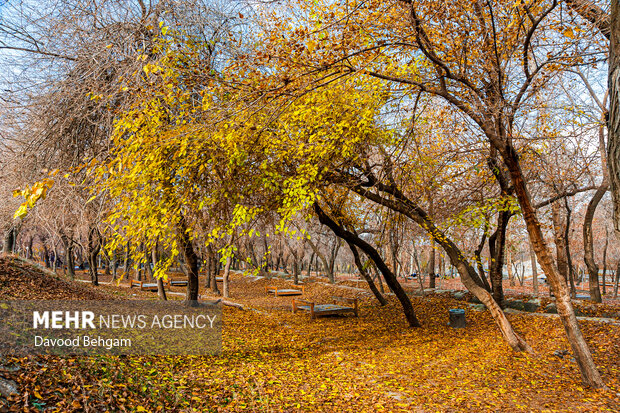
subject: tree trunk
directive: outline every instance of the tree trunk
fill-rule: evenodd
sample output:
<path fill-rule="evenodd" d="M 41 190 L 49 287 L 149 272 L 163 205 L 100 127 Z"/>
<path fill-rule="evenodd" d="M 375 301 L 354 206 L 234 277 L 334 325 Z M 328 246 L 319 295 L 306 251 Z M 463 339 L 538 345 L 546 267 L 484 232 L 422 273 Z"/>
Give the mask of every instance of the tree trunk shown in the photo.
<path fill-rule="evenodd" d="M 33 256 L 32 248 L 33 248 L 34 235 L 33 235 L 29 237 L 26 247 L 26 258 L 32 260 Z"/>
<path fill-rule="evenodd" d="M 293 279 L 294 285 L 298 285 L 299 283 L 299 278 L 300 266 L 298 261 L 296 257 L 294 257 L 292 265 L 293 266 L 292 271 L 293 269 Z"/>
<path fill-rule="evenodd" d="M 307 277 L 310 277 L 312 267 L 312 263 L 315 256 L 315 254 L 313 251 L 308 262 L 307 275 Z"/>
<path fill-rule="evenodd" d="M 16 232 L 15 226 L 12 225 L 5 233 L 4 235 L 3 248 L 3 253 L 9 254 L 13 253 L 15 248 Z"/>
<path fill-rule="evenodd" d="M 491 259 L 489 273 L 489 277 L 491 281 L 492 291 L 493 296 L 498 305 L 503 308 L 504 299 L 503 286 L 503 274 L 505 247 L 506 241 L 507 226 L 512 215 L 510 211 L 500 211 L 498 215 L 497 229 L 489 238 L 489 247 Z"/>
<path fill-rule="evenodd" d="M 332 270 L 331 272 L 330 266 L 325 256 L 311 240 L 307 240 L 308 245 L 310 245 L 313 251 L 315 256 L 316 256 L 320 259 L 323 264 L 325 270 L 328 274 L 328 279 L 331 284 L 335 283 L 335 278 L 333 272 Z"/>
<path fill-rule="evenodd" d="M 484 247 L 487 237 L 488 224 L 485 223 L 484 233 L 478 246 L 474 252 L 474 255 L 480 277 L 484 284 L 484 286 L 489 292 L 493 290 L 492 289 L 486 277 L 484 267 L 482 261 L 482 251 Z"/>
<path fill-rule="evenodd" d="M 570 293 L 572 298 L 576 298 L 575 277 L 575 272 L 574 267 L 571 256 L 570 244 L 570 240 L 569 233 L 570 235 L 571 215 L 572 212 L 568 204 L 568 200 L 565 196 L 564 200 L 566 212 L 566 225 L 564 233 L 564 243 L 566 251 L 566 258 L 568 269 L 568 278 L 570 289 Z"/>
<path fill-rule="evenodd" d="M 618 295 L 618 291 L 620 278 L 620 260 L 619 260 L 617 265 L 615 277 L 614 289 L 613 298 L 616 299 L 617 299 Z"/>
<path fill-rule="evenodd" d="M 554 202 L 552 205 L 552 219 L 554 231 L 554 238 L 556 249 L 556 255 L 557 269 L 562 276 L 565 283 L 568 283 L 568 266 L 566 256 L 566 250 L 564 234 L 564 227 L 565 229 L 558 202 Z"/>
<path fill-rule="evenodd" d="M 596 209 L 600 201 L 608 189 L 608 185 L 604 182 L 597 190 L 588 205 L 585 215 L 583 227 L 584 256 L 584 260 L 588 270 L 589 278 L 590 299 L 594 302 L 601 303 L 602 299 L 599 282 L 599 268 L 594 259 L 593 237 L 592 230 L 592 223 Z"/>
<path fill-rule="evenodd" d="M 529 195 L 516 151 L 507 141 L 498 148 L 509 171 L 526 225 L 529 237 L 539 262 L 556 296 L 556 305 L 558 313 L 566 331 L 567 337 L 570 343 L 584 383 L 595 388 L 602 388 L 606 387 L 596 367 L 589 348 L 581 331 L 573 309 L 567 285 L 555 266 L 552 257 L 542 233 L 541 227 Z"/>
<path fill-rule="evenodd" d="M 219 288 L 217 284 L 217 278 L 219 275 L 219 261 L 217 256 L 217 252 L 211 247 L 210 261 L 211 261 L 211 289 L 216 295 L 220 295 Z"/>
<path fill-rule="evenodd" d="M 96 227 L 91 227 L 88 234 L 88 247 L 89 249 L 88 254 L 89 272 L 92 284 L 96 286 L 98 285 L 98 264 L 97 259 L 101 246 L 101 237 L 99 232 Z"/>
<path fill-rule="evenodd" d="M 606 230 L 606 235 L 605 244 L 603 252 L 603 257 L 602 264 L 603 262 L 602 279 L 602 287 L 603 296 L 607 294 L 606 287 L 606 283 L 607 261 L 607 257 L 608 241 L 608 237 L 607 228 Z"/>
<path fill-rule="evenodd" d="M 43 256 L 45 267 L 49 269 L 51 265 L 50 264 L 49 251 L 44 242 L 43 244 L 43 248 L 44 258 Z"/>
<path fill-rule="evenodd" d="M 360 272 L 361 276 L 365 279 L 374 295 L 380 303 L 381 306 L 385 306 L 387 304 L 387 300 L 385 298 L 378 290 L 372 279 L 368 274 L 366 270 L 361 262 L 359 254 L 356 247 L 352 243 L 347 241 L 347 244 L 351 250 L 357 267 Z"/>
<path fill-rule="evenodd" d="M 179 237 L 187 274 L 188 279 L 188 283 L 186 295 L 186 302 L 190 305 L 197 303 L 199 290 L 198 279 L 198 257 L 193 247 L 187 225 L 184 216 L 179 224 L 178 235 Z"/>
<path fill-rule="evenodd" d="M 130 245 L 128 242 L 125 249 L 124 266 L 125 278 L 126 276 L 128 280 L 130 275 L 130 273 L 129 273 L 130 253 Z"/>
<path fill-rule="evenodd" d="M 232 259 L 228 254 L 226 257 L 226 261 L 224 269 L 223 278 L 223 296 L 224 298 L 228 298 L 230 297 L 229 288 L 229 276 L 231 263 Z"/>
<path fill-rule="evenodd" d="M 112 281 L 115 281 L 117 278 L 118 257 L 118 255 L 116 249 L 113 252 L 111 267 L 112 265 Z"/>
<path fill-rule="evenodd" d="M 428 269 L 430 279 L 429 280 L 429 288 L 433 289 L 436 288 L 435 269 L 435 244 L 436 244 L 434 239 L 432 239 L 431 244 Z"/>
<path fill-rule="evenodd" d="M 507 264 L 506 264 L 509 280 L 509 285 L 511 286 L 515 286 L 515 279 L 512 266 L 512 262 L 511 253 L 510 249 L 508 249 L 507 256 Z"/>
<path fill-rule="evenodd" d="M 60 237 L 65 251 L 65 261 L 67 269 L 67 274 L 73 281 L 75 278 L 75 266 L 73 258 L 73 245 L 72 241 L 66 234 L 62 233 Z"/>
<path fill-rule="evenodd" d="M 613 204 L 614 227 L 617 235 L 620 239 L 620 5 L 618 1 L 614 0 L 611 4 L 610 44 L 608 81 L 609 97 L 608 134 L 607 154 L 609 177 L 609 181 L 611 189 Z"/>
<path fill-rule="evenodd" d="M 530 255 L 532 274 L 533 290 L 534 296 L 538 296 L 539 292 L 538 283 L 538 277 L 537 266 L 536 255 L 530 243 Z"/>

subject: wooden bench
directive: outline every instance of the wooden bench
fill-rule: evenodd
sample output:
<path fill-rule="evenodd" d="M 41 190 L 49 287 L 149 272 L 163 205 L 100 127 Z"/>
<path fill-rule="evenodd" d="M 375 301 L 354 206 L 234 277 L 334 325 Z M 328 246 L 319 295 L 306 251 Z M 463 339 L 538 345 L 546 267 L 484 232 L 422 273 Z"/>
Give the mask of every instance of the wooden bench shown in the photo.
<path fill-rule="evenodd" d="M 188 280 L 167 280 L 169 281 L 163 283 L 166 285 L 169 285 L 170 287 L 175 286 L 187 286 L 188 284 Z"/>
<path fill-rule="evenodd" d="M 358 302 L 357 298 L 332 297 L 334 304 L 316 304 L 313 302 L 302 300 L 293 300 L 292 306 L 294 314 L 298 311 L 305 311 L 310 313 L 311 319 L 314 319 L 321 316 L 352 313 L 358 318 Z M 347 306 L 336 304 L 336 302 L 344 302 L 351 305 Z"/>
<path fill-rule="evenodd" d="M 138 281 L 134 279 L 130 280 L 130 288 L 133 288 L 134 286 L 138 287 L 141 291 L 158 291 L 157 283 L 146 283 L 142 281 Z"/>
<path fill-rule="evenodd" d="M 290 296 L 301 295 L 305 293 L 305 289 L 303 285 L 302 284 L 301 289 L 302 290 L 294 289 L 280 288 L 273 286 L 266 286 L 265 289 L 266 294 L 274 294 L 274 296 Z"/>

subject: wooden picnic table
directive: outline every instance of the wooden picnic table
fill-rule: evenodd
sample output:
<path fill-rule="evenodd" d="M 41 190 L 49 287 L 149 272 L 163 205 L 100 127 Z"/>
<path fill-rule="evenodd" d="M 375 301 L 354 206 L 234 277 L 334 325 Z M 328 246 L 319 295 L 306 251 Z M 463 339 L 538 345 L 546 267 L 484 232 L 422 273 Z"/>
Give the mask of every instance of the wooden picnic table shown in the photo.
<path fill-rule="evenodd" d="M 157 283 L 148 283 L 131 279 L 130 282 L 130 288 L 133 288 L 134 286 L 138 287 L 141 291 L 155 291 L 155 293 L 158 289 Z"/>
<path fill-rule="evenodd" d="M 302 284 L 301 289 L 302 290 L 287 288 L 280 288 L 273 286 L 266 286 L 265 289 L 266 294 L 274 294 L 274 296 L 292 296 L 301 295 L 305 293 L 305 289 L 303 285 Z"/>
<path fill-rule="evenodd" d="M 293 309 L 293 313 L 295 313 L 299 310 L 309 312 L 312 319 L 322 316 L 353 313 L 358 318 L 358 302 L 357 298 L 353 298 L 337 297 L 332 297 L 334 304 L 317 304 L 310 301 L 294 299 L 292 305 Z M 350 306 L 340 305 L 335 302 L 344 302 L 350 304 Z"/>

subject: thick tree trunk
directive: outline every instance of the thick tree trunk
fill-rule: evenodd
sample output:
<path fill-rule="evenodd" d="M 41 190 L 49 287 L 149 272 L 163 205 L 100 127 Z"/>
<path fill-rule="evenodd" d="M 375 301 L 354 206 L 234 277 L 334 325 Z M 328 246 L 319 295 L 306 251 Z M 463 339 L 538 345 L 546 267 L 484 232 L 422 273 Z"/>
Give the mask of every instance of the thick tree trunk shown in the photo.
<path fill-rule="evenodd" d="M 230 297 L 229 288 L 229 276 L 232 259 L 230 256 L 226 256 L 226 262 L 224 267 L 223 280 L 223 296 L 224 298 L 228 298 Z"/>
<path fill-rule="evenodd" d="M 307 277 L 310 277 L 311 273 L 312 265 L 313 260 L 315 256 L 315 254 L 313 251 L 308 262 L 307 273 Z"/>
<path fill-rule="evenodd" d="M 44 258 L 43 256 L 45 267 L 49 269 L 51 267 L 50 260 L 49 252 L 48 248 L 44 243 L 43 246 L 44 252 L 43 250 Z"/>
<path fill-rule="evenodd" d="M 571 256 L 570 244 L 570 240 L 569 233 L 570 235 L 571 215 L 571 210 L 569 206 L 567 198 L 564 198 L 565 205 L 566 211 L 566 225 L 564 233 L 564 243 L 566 250 L 566 258 L 568 269 L 568 277 L 570 289 L 571 297 L 576 298 L 575 276 L 575 272 L 574 267 Z"/>
<path fill-rule="evenodd" d="M 313 207 L 321 223 L 327 226 L 338 236 L 347 242 L 359 247 L 370 259 L 372 259 L 382 273 L 388 285 L 394 292 L 402 307 L 406 318 L 411 327 L 421 327 L 413 309 L 410 299 L 394 275 L 389 269 L 374 247 L 367 243 L 356 235 L 348 231 L 334 221 L 315 203 Z"/>
<path fill-rule="evenodd" d="M 387 300 L 385 298 L 378 290 L 375 284 L 370 276 L 369 276 L 360 259 L 359 253 L 355 245 L 347 241 L 347 244 L 352 252 L 356 265 L 361 275 L 366 281 L 368 283 L 369 287 L 376 298 L 380 302 L 381 306 L 385 306 L 387 304 Z"/>
<path fill-rule="evenodd" d="M 498 215 L 497 229 L 491 236 L 489 239 L 489 247 L 491 259 L 489 273 L 489 277 L 491 281 L 492 291 L 493 296 L 498 305 L 503 308 L 504 299 L 503 284 L 503 273 L 505 249 L 507 226 L 512 215 L 510 211 L 500 211 Z"/>
<path fill-rule="evenodd" d="M 98 285 L 98 264 L 97 259 L 101 246 L 101 237 L 99 232 L 96 227 L 92 227 L 89 231 L 88 236 L 88 247 L 89 249 L 88 254 L 89 272 L 92 284 L 96 286 Z"/>
<path fill-rule="evenodd" d="M 33 247 L 34 235 L 33 235 L 29 237 L 28 240 L 26 247 L 26 258 L 31 260 L 33 257 L 32 249 Z"/>
<path fill-rule="evenodd" d="M 486 242 L 487 236 L 488 225 L 485 225 L 484 233 L 478 246 L 476 250 L 474 251 L 474 255 L 479 275 L 484 284 L 485 289 L 491 293 L 492 289 L 486 278 L 484 267 L 482 261 L 482 251 Z"/>
<path fill-rule="evenodd" d="M 608 83 L 609 97 L 608 134 L 607 155 L 609 176 L 609 180 L 613 202 L 614 227 L 620 239 L 620 5 L 618 1 L 614 0 L 611 3 L 610 46 Z"/>
<path fill-rule="evenodd" d="M 63 233 L 60 237 L 65 251 L 65 262 L 67 269 L 67 274 L 73 281 L 75 278 L 75 266 L 73 256 L 73 244 L 71 239 L 67 235 Z"/>
<path fill-rule="evenodd" d="M 3 253 L 9 254 L 13 253 L 15 248 L 16 234 L 16 230 L 15 226 L 11 226 L 5 233 L 4 235 L 3 246 Z"/>
<path fill-rule="evenodd" d="M 599 280 L 599 268 L 594 259 L 593 237 L 592 230 L 592 223 L 596 209 L 600 201 L 608 189 L 608 185 L 604 182 L 597 190 L 588 205 L 584 219 L 583 229 L 584 255 L 584 260 L 588 270 L 589 278 L 589 282 L 590 298 L 593 302 L 600 303 L 602 302 Z"/>
<path fill-rule="evenodd" d="M 541 227 L 529 195 L 517 154 L 512 145 L 505 143 L 499 149 L 510 174 L 526 225 L 531 243 L 541 266 L 547 277 L 556 297 L 556 306 L 581 373 L 582 379 L 585 384 L 596 388 L 602 388 L 606 387 L 597 369 L 588 346 L 579 326 L 571 301 L 567 285 L 555 266 L 552 257 L 542 233 Z"/>
<path fill-rule="evenodd" d="M 292 265 L 293 266 L 292 271 L 293 269 L 293 279 L 294 285 L 298 285 L 299 283 L 299 278 L 300 266 L 298 261 L 296 257 L 294 257 Z"/>
<path fill-rule="evenodd" d="M 199 285 L 198 284 L 199 279 L 198 276 L 198 257 L 193 247 L 188 230 L 187 225 L 183 217 L 179 225 L 178 234 L 184 259 L 185 259 L 185 266 L 188 279 L 188 283 L 186 295 L 186 302 L 191 305 L 198 300 Z"/>
<path fill-rule="evenodd" d="M 436 240 L 432 239 L 431 244 L 428 269 L 430 279 L 429 280 L 429 288 L 433 289 L 436 288 L 435 267 L 435 241 Z"/>

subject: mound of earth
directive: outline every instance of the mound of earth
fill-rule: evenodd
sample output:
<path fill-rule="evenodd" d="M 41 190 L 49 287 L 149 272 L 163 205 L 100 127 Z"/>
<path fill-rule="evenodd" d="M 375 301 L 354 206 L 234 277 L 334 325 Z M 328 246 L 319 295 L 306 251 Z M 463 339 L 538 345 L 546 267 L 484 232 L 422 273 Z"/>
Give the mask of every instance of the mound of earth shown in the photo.
<path fill-rule="evenodd" d="M 103 300 L 112 298 L 107 295 L 59 278 L 52 272 L 39 268 L 35 265 L 21 259 L 9 256 L 2 256 L 0 260 L 0 300 L 81 300 Z"/>

